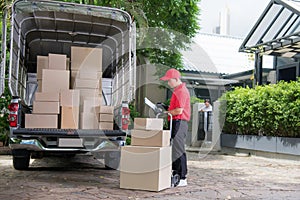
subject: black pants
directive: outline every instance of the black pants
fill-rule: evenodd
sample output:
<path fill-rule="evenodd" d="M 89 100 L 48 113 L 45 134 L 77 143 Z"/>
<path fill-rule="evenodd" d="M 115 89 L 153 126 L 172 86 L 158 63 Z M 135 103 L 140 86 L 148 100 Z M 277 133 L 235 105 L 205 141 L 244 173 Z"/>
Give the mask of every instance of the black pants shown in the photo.
<path fill-rule="evenodd" d="M 185 145 L 186 137 L 188 129 L 188 125 L 187 121 L 179 120 L 173 120 L 172 125 L 172 130 L 171 134 L 172 142 L 172 170 L 176 171 L 180 176 L 182 180 L 186 178 L 187 170 L 187 160 L 186 156 Z"/>

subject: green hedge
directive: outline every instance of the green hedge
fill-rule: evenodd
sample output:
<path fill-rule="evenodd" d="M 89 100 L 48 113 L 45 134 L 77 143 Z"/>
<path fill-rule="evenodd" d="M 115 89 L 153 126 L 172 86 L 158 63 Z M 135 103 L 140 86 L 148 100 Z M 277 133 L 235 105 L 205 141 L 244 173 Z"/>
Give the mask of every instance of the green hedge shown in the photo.
<path fill-rule="evenodd" d="M 300 78 L 298 81 L 288 82 L 280 82 L 277 84 L 258 86 L 254 89 L 237 87 L 232 91 L 227 92 L 220 98 L 221 102 L 226 102 L 225 104 L 221 104 L 223 108 L 223 114 L 226 114 L 223 132 L 229 133 L 259 135 L 273 136 L 294 137 L 300 137 Z"/>

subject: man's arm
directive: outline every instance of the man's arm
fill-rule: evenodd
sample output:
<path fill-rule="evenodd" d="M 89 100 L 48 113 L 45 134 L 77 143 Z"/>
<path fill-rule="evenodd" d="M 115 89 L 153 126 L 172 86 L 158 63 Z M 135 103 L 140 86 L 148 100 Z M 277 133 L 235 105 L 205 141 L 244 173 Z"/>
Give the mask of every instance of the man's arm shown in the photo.
<path fill-rule="evenodd" d="M 175 109 L 167 111 L 165 112 L 168 113 L 169 113 L 173 116 L 179 115 L 183 113 L 183 108 L 175 108 Z"/>

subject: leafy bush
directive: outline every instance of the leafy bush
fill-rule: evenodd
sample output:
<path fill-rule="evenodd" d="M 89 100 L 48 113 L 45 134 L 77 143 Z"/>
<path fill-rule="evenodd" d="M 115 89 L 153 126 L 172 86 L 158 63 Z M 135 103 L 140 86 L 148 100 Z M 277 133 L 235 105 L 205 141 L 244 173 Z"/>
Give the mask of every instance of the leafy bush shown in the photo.
<path fill-rule="evenodd" d="M 223 131 L 228 133 L 247 134 L 273 136 L 296 137 L 300 137 L 300 78 L 298 81 L 286 82 L 281 81 L 277 84 L 271 85 L 258 86 L 254 89 L 237 87 L 232 91 L 226 92 L 220 99 L 221 102 L 226 100 L 226 108 L 223 106 L 223 111 L 226 116 Z"/>

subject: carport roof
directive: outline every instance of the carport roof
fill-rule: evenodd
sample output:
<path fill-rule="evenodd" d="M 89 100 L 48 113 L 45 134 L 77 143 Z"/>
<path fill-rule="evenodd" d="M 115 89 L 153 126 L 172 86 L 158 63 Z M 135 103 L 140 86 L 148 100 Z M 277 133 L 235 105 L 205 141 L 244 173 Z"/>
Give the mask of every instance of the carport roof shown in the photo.
<path fill-rule="evenodd" d="M 287 57 L 300 57 L 300 1 L 286 0 L 272 0 L 268 5 L 244 41 L 241 46 L 239 50 L 241 52 L 247 52 L 258 53 L 264 55 L 269 55 Z"/>

